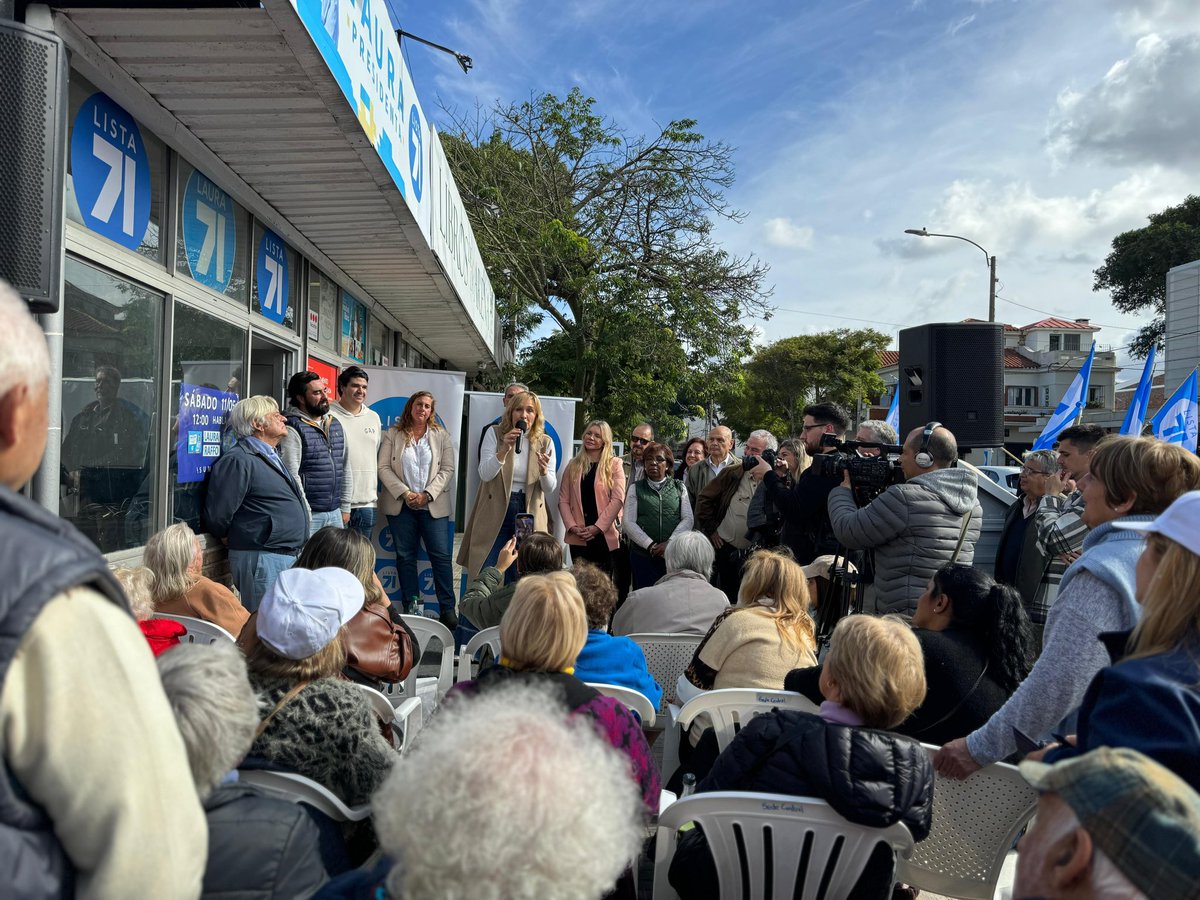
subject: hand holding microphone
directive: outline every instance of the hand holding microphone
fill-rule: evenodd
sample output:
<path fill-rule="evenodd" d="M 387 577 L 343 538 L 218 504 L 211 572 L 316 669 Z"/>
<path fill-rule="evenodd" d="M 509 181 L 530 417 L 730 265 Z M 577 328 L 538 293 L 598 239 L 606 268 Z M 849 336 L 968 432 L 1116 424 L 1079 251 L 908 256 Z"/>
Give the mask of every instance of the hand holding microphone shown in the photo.
<path fill-rule="evenodd" d="M 527 431 L 527 423 L 523 420 L 519 420 L 515 423 L 515 427 L 519 430 L 520 434 L 517 435 L 514 447 L 515 453 L 520 454 L 521 452 L 521 435 Z"/>

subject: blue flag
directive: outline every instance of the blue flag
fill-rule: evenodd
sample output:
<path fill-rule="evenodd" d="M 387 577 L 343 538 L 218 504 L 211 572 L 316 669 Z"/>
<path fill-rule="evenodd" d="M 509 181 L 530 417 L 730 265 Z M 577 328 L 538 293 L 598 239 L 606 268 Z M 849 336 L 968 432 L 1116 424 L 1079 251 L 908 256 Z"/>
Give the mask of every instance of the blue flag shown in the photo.
<path fill-rule="evenodd" d="M 1033 446 L 1033 450 L 1051 449 L 1060 433 L 1075 422 L 1080 415 L 1086 403 L 1091 369 L 1095 351 L 1095 344 L 1093 340 L 1088 357 L 1062 398 L 1046 426 Z"/>
<path fill-rule="evenodd" d="M 1197 451 L 1197 416 L 1198 412 L 1197 391 L 1197 371 L 1193 371 L 1168 400 L 1151 421 L 1151 427 L 1154 435 L 1165 442 L 1179 444 L 1192 453 Z"/>
<path fill-rule="evenodd" d="M 898 404 L 900 385 L 897 384 L 890 406 L 889 410 L 885 418 L 885 423 L 891 426 L 894 430 L 899 431 L 899 419 Z"/>
<path fill-rule="evenodd" d="M 1147 410 L 1152 383 L 1156 351 L 1156 347 L 1152 344 L 1137 388 L 1134 393 L 1120 432 L 1124 436 L 1140 436 Z"/>

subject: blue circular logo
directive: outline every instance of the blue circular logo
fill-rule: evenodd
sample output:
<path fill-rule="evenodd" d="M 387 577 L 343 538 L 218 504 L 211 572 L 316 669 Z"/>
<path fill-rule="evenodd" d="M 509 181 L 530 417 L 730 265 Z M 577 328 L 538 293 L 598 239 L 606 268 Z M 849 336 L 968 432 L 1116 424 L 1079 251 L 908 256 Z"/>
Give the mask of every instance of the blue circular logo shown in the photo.
<path fill-rule="evenodd" d="M 200 172 L 194 169 L 184 191 L 181 217 L 186 254 L 192 276 L 196 281 L 221 293 L 226 290 L 232 275 L 237 244 L 235 207 L 232 198 Z"/>
<path fill-rule="evenodd" d="M 418 202 L 422 200 L 424 171 L 423 160 L 423 135 L 420 116 L 417 106 L 413 104 L 410 108 L 409 119 L 409 139 L 408 143 L 409 157 L 410 180 L 413 190 L 414 199 Z"/>
<path fill-rule="evenodd" d="M 121 107 L 104 93 L 94 93 L 83 102 L 74 120 L 70 146 L 72 178 L 75 195 L 84 224 L 91 230 L 127 248 L 136 250 L 140 245 L 149 224 L 152 188 L 151 173 L 146 148 L 135 120 Z"/>
<path fill-rule="evenodd" d="M 288 268 L 286 245 L 282 239 L 269 229 L 264 229 L 257 253 L 256 278 L 256 288 L 259 311 L 262 315 L 280 324 L 284 323 L 288 306 Z"/>

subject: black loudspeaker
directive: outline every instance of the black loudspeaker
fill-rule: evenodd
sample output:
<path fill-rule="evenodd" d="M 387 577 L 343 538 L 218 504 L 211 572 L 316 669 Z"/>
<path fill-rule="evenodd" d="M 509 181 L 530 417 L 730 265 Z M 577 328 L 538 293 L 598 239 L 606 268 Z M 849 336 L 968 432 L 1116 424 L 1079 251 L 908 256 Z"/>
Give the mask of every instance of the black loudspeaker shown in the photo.
<path fill-rule="evenodd" d="M 59 307 L 63 245 L 63 221 L 68 73 L 67 51 L 60 38 L 13 21 L 0 19 L 0 107 L 4 121 L 0 125 L 0 279 L 9 283 L 26 299 L 34 313 L 56 312 Z"/>
<path fill-rule="evenodd" d="M 953 432 L 960 448 L 982 448 L 999 446 L 1004 443 L 1003 414 L 1003 365 L 1004 341 L 1002 325 L 994 323 L 946 323 L 922 325 L 899 332 L 899 410 L 901 443 L 910 431 L 932 421 L 941 422 Z"/>

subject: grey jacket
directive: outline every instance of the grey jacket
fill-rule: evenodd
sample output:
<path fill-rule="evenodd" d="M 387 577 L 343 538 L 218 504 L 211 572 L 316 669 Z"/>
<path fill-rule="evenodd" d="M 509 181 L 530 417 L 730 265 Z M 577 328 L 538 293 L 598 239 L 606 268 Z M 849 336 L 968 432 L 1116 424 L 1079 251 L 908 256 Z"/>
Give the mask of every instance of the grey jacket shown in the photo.
<path fill-rule="evenodd" d="M 614 635 L 626 635 L 638 633 L 686 633 L 705 635 L 716 617 L 729 607 L 728 599 L 722 591 L 712 586 L 704 575 L 689 571 L 669 572 L 652 585 L 631 592 L 613 616 L 610 633 Z"/>
<path fill-rule="evenodd" d="M 974 547 L 981 531 L 982 509 L 977 500 L 977 481 L 974 471 L 956 467 L 925 472 L 902 484 L 891 486 L 865 508 L 857 509 L 849 489 L 838 487 L 829 494 L 828 507 L 832 529 L 837 540 L 850 549 L 873 549 L 875 553 L 875 585 L 879 612 L 912 613 L 932 574 L 951 560 L 959 540 L 964 517 L 970 515 L 966 535 L 956 561 L 969 566 L 973 560 Z"/>

